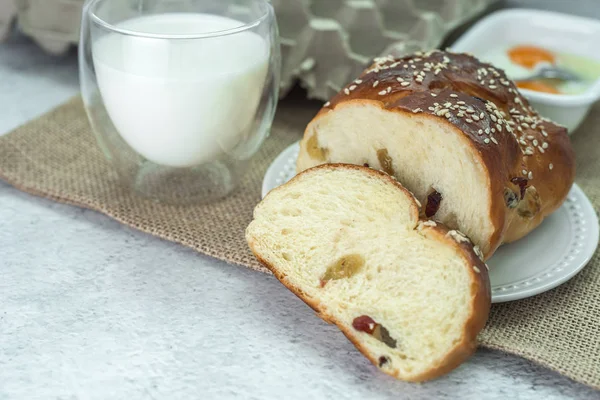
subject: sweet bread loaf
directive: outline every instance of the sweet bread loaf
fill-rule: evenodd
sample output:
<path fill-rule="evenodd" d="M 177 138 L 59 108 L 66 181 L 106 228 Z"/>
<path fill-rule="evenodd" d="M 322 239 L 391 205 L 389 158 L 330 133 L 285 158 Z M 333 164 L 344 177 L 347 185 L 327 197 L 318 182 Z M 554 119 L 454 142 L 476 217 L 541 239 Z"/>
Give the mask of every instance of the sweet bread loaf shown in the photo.
<path fill-rule="evenodd" d="M 451 370 L 470 356 L 477 347 L 476 337 L 488 319 L 491 295 L 487 267 L 475 253 L 471 242 L 464 235 L 434 222 L 419 220 L 419 204 L 411 194 L 389 175 L 372 169 L 353 165 L 329 164 L 310 169 L 298 175 L 288 183 L 271 191 L 255 209 L 254 219 L 246 230 L 246 238 L 253 253 L 288 288 L 315 310 L 321 318 L 337 325 L 348 338 L 368 359 L 386 373 L 404 380 L 421 381 L 434 378 Z"/>
<path fill-rule="evenodd" d="M 543 118 L 534 110 L 502 71 L 467 54 L 434 51 L 425 54 L 421 53 L 399 59 L 382 58 L 327 103 L 306 129 L 297 163 L 298 172 L 323 163 L 352 163 L 382 170 L 394 176 L 422 202 L 424 216 L 443 222 L 452 229 L 460 229 L 478 246 L 487 260 L 502 243 L 514 241 L 530 232 L 563 203 L 573 183 L 575 174 L 574 154 L 565 128 Z"/>

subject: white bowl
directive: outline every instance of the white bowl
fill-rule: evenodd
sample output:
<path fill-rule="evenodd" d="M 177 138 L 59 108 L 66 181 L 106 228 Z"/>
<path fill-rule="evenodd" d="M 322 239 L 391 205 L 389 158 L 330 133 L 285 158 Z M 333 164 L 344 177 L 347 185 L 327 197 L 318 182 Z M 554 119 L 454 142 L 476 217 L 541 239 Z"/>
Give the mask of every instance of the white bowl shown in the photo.
<path fill-rule="evenodd" d="M 482 19 L 471 28 L 450 47 L 455 52 L 470 52 L 479 58 L 495 46 L 504 47 L 520 44 L 531 44 L 559 52 L 565 52 L 600 60 L 600 21 L 553 12 L 524 9 L 510 9 L 493 13 Z M 587 114 L 592 104 L 600 98 L 600 79 L 597 79 L 584 93 L 566 95 L 548 94 L 525 89 L 519 89 L 537 111 L 544 116 L 567 127 L 570 134 L 575 131 Z"/>

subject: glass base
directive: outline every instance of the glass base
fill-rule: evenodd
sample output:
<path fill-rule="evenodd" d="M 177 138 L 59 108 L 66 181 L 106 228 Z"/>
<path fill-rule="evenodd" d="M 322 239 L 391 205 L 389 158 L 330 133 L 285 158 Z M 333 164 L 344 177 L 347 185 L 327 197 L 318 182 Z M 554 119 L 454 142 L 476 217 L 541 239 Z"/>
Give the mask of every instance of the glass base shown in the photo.
<path fill-rule="evenodd" d="M 135 192 L 150 199 L 164 203 L 178 205 L 201 204 L 208 204 L 219 200 L 227 196 L 237 187 L 246 163 L 242 166 L 233 166 L 223 161 L 219 161 L 209 164 L 191 168 L 179 169 L 158 165 L 149 161 L 146 161 L 139 166 L 134 176 L 127 180 Z"/>

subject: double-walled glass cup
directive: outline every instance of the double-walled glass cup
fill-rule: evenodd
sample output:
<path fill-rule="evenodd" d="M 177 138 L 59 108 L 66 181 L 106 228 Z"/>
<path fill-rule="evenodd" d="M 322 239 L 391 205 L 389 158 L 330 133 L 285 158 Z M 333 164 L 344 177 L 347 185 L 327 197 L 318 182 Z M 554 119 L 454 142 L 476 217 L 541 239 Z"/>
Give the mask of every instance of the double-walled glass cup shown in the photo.
<path fill-rule="evenodd" d="M 171 203 L 210 202 L 225 196 L 235 189 L 248 165 L 268 135 L 277 105 L 281 59 L 277 24 L 273 9 L 268 0 L 87 0 L 84 6 L 79 55 L 82 96 L 92 128 L 105 155 L 115 167 L 125 185 L 148 197 Z"/>

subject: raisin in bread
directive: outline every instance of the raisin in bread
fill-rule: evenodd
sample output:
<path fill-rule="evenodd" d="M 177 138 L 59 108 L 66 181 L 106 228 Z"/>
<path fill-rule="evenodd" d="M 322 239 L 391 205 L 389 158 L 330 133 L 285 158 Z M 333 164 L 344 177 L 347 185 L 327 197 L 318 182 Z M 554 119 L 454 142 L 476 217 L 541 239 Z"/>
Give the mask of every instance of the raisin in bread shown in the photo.
<path fill-rule="evenodd" d="M 334 323 L 366 357 L 383 371 L 402 380 L 421 381 L 434 378 L 453 369 L 470 356 L 476 348 L 476 336 L 487 320 L 491 296 L 487 267 L 475 253 L 471 242 L 462 234 L 434 222 L 419 220 L 419 205 L 412 195 L 390 176 L 376 170 L 353 165 L 328 164 L 305 171 L 286 184 L 270 192 L 254 211 L 254 219 L 247 228 L 246 237 L 250 247 L 258 259 L 273 272 L 282 283 L 315 310 L 325 320 Z"/>
<path fill-rule="evenodd" d="M 426 206 L 422 213 L 468 235 L 488 259 L 501 244 L 519 239 L 531 231 L 563 203 L 573 183 L 575 174 L 574 154 L 565 128 L 539 116 L 503 72 L 469 55 L 435 51 L 425 54 L 418 54 L 399 59 L 387 58 L 378 59 L 374 65 L 327 103 L 306 129 L 297 163 L 298 172 L 323 163 L 348 163 L 371 166 L 393 175 Z"/>

